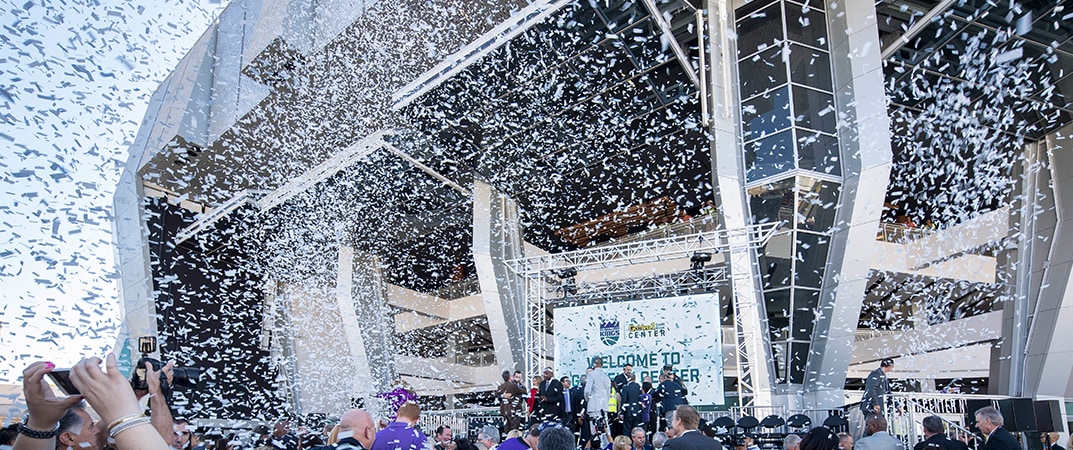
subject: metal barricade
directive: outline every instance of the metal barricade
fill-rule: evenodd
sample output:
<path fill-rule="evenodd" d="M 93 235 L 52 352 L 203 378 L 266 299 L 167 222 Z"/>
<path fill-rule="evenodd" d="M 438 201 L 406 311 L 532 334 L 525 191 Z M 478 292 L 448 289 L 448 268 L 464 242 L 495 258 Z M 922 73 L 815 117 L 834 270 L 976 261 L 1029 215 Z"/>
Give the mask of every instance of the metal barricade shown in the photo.
<path fill-rule="evenodd" d="M 503 420 L 499 413 L 499 407 L 488 407 L 486 408 L 472 408 L 436 411 L 423 411 L 418 422 L 420 429 L 430 436 L 441 426 L 449 426 L 455 435 L 464 436 L 472 439 L 482 425 L 491 424 L 498 427 L 502 424 Z"/>

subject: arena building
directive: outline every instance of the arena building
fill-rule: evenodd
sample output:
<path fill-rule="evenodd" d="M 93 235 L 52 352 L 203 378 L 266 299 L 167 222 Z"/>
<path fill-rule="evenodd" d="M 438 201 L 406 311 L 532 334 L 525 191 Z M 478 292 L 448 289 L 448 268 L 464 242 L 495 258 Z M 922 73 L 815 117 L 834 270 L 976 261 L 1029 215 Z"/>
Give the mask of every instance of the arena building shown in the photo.
<path fill-rule="evenodd" d="M 894 358 L 899 391 L 975 393 L 1038 399 L 1073 398 L 1073 290 L 1073 226 L 1072 125 L 1073 21 L 1060 2 L 995 3 L 982 0 L 795 0 L 371 1 L 234 0 L 154 95 L 114 199 L 125 314 L 124 343 L 137 358 L 136 337 L 157 336 L 164 357 L 204 369 L 203 386 L 181 394 L 194 417 L 228 419 L 335 413 L 353 404 L 367 404 L 399 380 L 449 409 L 494 389 L 502 369 L 533 371 L 556 360 L 554 309 L 566 306 L 712 293 L 726 393 L 723 405 L 776 406 L 793 410 L 830 410 L 856 401 L 864 377 L 885 358 Z"/>

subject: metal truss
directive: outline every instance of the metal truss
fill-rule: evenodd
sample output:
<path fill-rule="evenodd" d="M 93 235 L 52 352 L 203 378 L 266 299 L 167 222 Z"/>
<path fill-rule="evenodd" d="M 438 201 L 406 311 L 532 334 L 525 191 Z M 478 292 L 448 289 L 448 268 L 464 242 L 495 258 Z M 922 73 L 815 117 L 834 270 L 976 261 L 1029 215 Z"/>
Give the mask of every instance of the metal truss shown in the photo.
<path fill-rule="evenodd" d="M 678 295 L 683 289 L 710 288 L 715 284 L 727 282 L 725 267 L 661 276 L 619 280 L 575 286 L 575 294 L 567 293 L 567 299 L 553 298 L 562 295 L 565 283 L 555 281 L 563 269 L 572 269 L 578 272 L 689 258 L 698 252 L 728 253 L 733 269 L 735 260 L 745 257 L 755 261 L 750 252 L 766 243 L 776 232 L 778 223 L 770 223 L 729 230 L 721 230 L 531 257 L 505 261 L 506 265 L 519 276 L 523 277 L 526 285 L 526 302 L 525 365 L 528 378 L 542 372 L 542 366 L 549 365 L 547 306 L 561 306 L 565 303 L 585 303 L 617 296 L 619 300 L 642 298 L 645 294 L 660 295 Z M 756 295 L 751 278 L 756 270 L 745 271 L 731 270 L 735 316 L 739 371 L 743 374 L 739 383 L 739 394 L 751 400 L 755 391 L 750 364 L 748 339 L 756 338 L 754 328 L 742 322 L 745 310 L 750 314 L 757 314 Z M 744 296 L 747 300 L 739 299 L 738 289 L 748 289 L 751 294 Z"/>
<path fill-rule="evenodd" d="M 699 269 L 647 277 L 612 280 L 595 283 L 583 283 L 576 285 L 576 293 L 564 292 L 564 285 L 560 284 L 550 292 L 562 297 L 545 300 L 548 306 L 556 307 L 582 305 L 586 304 L 623 301 L 652 298 L 660 298 L 709 292 L 715 287 L 728 283 L 728 268 L 721 265 Z"/>
<path fill-rule="evenodd" d="M 738 389 L 739 407 L 751 407 L 770 404 L 769 371 L 770 360 L 763 359 L 767 326 L 762 305 L 762 298 L 757 294 L 760 283 L 760 272 L 754 250 L 764 244 L 777 230 L 777 223 L 770 225 L 763 241 L 757 242 L 744 230 L 728 233 L 728 264 L 731 270 L 731 284 L 733 293 L 735 344 L 739 375 Z M 761 400 L 760 405 L 756 403 L 758 396 Z"/>
<path fill-rule="evenodd" d="M 775 232 L 778 223 L 769 223 L 732 230 L 720 230 L 594 248 L 511 260 L 505 262 L 516 274 L 530 277 L 541 274 L 548 274 L 557 269 L 573 268 L 579 272 L 588 270 L 603 269 L 687 258 L 698 252 L 715 252 L 730 251 L 733 245 L 729 242 L 742 242 L 751 247 L 758 247 L 768 240 Z"/>

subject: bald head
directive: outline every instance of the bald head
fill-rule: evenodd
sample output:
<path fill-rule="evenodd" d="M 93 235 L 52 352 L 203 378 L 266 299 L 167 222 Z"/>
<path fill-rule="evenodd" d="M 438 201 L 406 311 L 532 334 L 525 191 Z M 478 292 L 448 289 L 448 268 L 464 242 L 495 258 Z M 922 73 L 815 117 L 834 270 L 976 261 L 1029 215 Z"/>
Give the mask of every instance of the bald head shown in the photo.
<path fill-rule="evenodd" d="M 361 443 L 366 449 L 371 448 L 375 435 L 374 423 L 370 414 L 360 409 L 352 409 L 343 413 L 340 419 L 339 426 L 339 435 L 340 439 L 351 436 Z"/>
<path fill-rule="evenodd" d="M 887 420 L 881 415 L 875 414 L 871 414 L 866 418 L 865 429 L 866 435 L 871 435 L 877 432 L 886 432 L 888 428 Z"/>

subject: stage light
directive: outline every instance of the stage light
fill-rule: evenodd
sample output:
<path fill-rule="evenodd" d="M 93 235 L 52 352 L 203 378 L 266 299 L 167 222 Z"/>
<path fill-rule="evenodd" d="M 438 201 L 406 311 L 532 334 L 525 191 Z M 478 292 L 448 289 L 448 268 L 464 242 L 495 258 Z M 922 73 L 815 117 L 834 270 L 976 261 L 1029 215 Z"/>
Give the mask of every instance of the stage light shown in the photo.
<path fill-rule="evenodd" d="M 561 282 L 560 289 L 563 293 L 563 297 L 565 298 L 569 295 L 573 295 L 577 293 L 577 287 L 575 278 L 577 274 L 576 268 L 572 267 L 568 267 L 566 268 L 555 270 L 555 274 L 560 278 Z"/>
<path fill-rule="evenodd" d="M 690 258 L 692 270 L 703 270 L 705 263 L 712 261 L 712 253 L 708 252 L 695 252 Z"/>
<path fill-rule="evenodd" d="M 577 274 L 576 268 L 570 267 L 566 267 L 568 268 L 559 269 L 555 272 L 557 276 L 561 279 L 574 278 Z"/>

